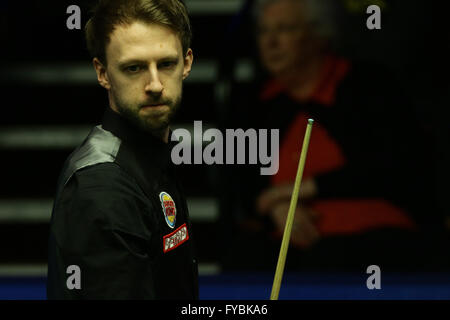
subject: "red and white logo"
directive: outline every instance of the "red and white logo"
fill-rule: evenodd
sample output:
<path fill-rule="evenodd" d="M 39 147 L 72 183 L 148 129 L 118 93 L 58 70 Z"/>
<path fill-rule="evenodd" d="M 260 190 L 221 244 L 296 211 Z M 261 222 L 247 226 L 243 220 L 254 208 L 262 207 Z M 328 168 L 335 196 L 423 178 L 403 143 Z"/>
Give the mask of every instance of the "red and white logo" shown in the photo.
<path fill-rule="evenodd" d="M 163 252 L 166 253 L 176 248 L 185 242 L 189 239 L 189 236 L 186 224 L 185 222 L 183 225 L 178 228 L 173 232 L 163 237 Z"/>
<path fill-rule="evenodd" d="M 174 202 L 172 198 L 169 194 L 165 192 L 161 192 L 159 195 L 162 207 L 166 222 L 170 228 L 174 228 L 176 223 L 176 207 Z"/>

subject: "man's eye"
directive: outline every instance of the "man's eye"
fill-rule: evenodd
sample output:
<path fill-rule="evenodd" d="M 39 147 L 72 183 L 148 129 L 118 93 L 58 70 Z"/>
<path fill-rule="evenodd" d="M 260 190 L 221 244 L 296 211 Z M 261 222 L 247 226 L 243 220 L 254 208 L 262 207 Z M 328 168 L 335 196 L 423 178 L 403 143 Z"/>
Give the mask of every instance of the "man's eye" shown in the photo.
<path fill-rule="evenodd" d="M 280 25 L 278 31 L 281 32 L 293 32 L 301 29 L 300 28 L 300 27 L 296 25 Z"/>
<path fill-rule="evenodd" d="M 261 26 L 259 26 L 256 30 L 256 31 L 259 35 L 263 35 L 267 33 L 269 32 L 267 31 L 269 31 L 267 27 Z"/>
<path fill-rule="evenodd" d="M 136 73 L 140 71 L 141 70 L 140 66 L 136 65 L 132 65 L 134 66 L 129 66 L 126 68 L 126 72 L 127 71 L 131 73 Z"/>
<path fill-rule="evenodd" d="M 176 65 L 176 62 L 174 61 L 166 61 L 161 63 L 160 62 L 160 67 L 163 68 L 168 68 L 172 67 Z"/>

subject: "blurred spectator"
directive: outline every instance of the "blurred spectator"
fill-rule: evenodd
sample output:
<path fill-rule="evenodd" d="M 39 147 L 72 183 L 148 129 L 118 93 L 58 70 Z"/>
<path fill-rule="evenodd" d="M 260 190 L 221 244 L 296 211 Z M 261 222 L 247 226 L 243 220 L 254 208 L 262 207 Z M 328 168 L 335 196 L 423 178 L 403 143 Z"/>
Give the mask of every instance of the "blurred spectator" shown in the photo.
<path fill-rule="evenodd" d="M 259 176 L 259 169 L 249 166 L 226 169 L 227 193 L 223 207 L 224 215 L 232 216 L 236 227 L 232 232 L 232 243 L 223 261 L 225 267 L 274 270 L 281 240 L 308 117 L 315 120 L 293 228 L 286 268 L 303 269 L 363 270 L 373 263 L 387 269 L 410 270 L 432 264 L 427 258 L 428 244 L 423 232 L 423 225 L 433 224 L 436 215 L 433 203 L 429 201 L 433 183 L 427 179 L 426 159 L 428 150 L 413 109 L 394 76 L 379 65 L 351 61 L 333 54 L 331 43 L 335 39 L 336 24 L 332 1 L 314 0 L 270 0 L 261 2 L 257 10 L 257 41 L 261 63 L 267 74 L 255 94 L 239 94 L 231 113 L 235 117 L 228 126 L 251 128 L 279 128 L 280 134 L 279 170 L 274 176 Z"/>

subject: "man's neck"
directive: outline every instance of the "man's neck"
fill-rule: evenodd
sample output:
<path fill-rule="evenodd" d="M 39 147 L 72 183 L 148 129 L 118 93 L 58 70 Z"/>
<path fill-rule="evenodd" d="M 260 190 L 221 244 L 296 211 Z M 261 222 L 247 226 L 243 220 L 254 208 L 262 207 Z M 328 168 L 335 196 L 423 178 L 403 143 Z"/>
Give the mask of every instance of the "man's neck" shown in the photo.
<path fill-rule="evenodd" d="M 167 144 L 169 141 L 169 136 L 170 130 L 168 126 L 162 133 L 160 137 L 161 138 L 163 142 Z"/>
<path fill-rule="evenodd" d="M 156 138 L 167 144 L 169 142 L 169 138 L 170 128 L 168 127 L 165 128 L 160 130 L 156 130 L 146 131 Z"/>

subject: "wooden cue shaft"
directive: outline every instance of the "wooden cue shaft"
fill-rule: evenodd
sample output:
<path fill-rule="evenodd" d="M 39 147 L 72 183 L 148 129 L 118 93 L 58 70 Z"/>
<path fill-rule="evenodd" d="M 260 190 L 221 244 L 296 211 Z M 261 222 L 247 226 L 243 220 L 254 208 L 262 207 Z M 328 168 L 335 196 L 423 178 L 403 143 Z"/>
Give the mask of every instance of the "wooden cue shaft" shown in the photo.
<path fill-rule="evenodd" d="M 293 191 L 291 198 L 290 205 L 287 217 L 278 260 L 271 293 L 270 300 L 278 300 L 279 293 L 283 275 L 285 264 L 291 233 L 298 197 L 300 187 L 305 164 L 306 158 L 312 127 L 314 120 L 309 118 L 299 161 L 298 168 Z"/>

